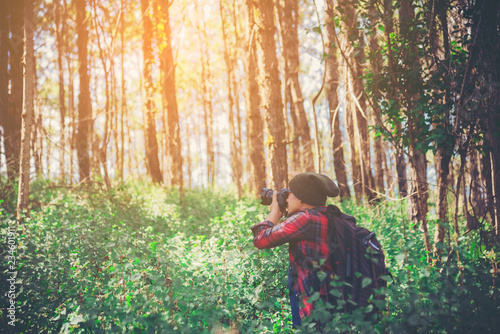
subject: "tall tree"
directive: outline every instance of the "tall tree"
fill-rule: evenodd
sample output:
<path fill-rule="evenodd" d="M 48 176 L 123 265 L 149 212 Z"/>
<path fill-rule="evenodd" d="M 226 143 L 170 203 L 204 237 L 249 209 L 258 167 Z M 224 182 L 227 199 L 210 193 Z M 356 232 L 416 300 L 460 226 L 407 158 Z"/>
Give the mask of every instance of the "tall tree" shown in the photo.
<path fill-rule="evenodd" d="M 24 32 L 23 28 L 24 24 L 24 1 L 9 1 L 10 17 L 9 59 L 10 98 L 9 99 L 9 105 L 4 115 L 3 123 L 4 127 L 4 143 L 8 177 L 12 180 L 17 176 L 19 169 L 20 140 L 21 134 L 21 119 L 23 99 L 23 70 L 22 65 Z"/>
<path fill-rule="evenodd" d="M 125 15 L 125 4 L 124 0 L 121 0 L 119 23 L 120 29 L 120 58 L 120 73 L 121 77 L 120 112 L 120 150 L 118 166 L 118 178 L 123 181 L 124 171 L 125 133 L 124 126 L 125 128 L 126 109 L 127 105 L 126 98 L 125 75 L 124 56 L 125 51 L 124 48 Z"/>
<path fill-rule="evenodd" d="M 207 182 L 209 186 L 213 186 L 215 182 L 215 158 L 213 136 L 213 116 L 212 93 L 211 82 L 212 78 L 207 44 L 208 42 L 207 31 L 204 12 L 201 13 L 203 26 L 197 25 L 199 38 L 200 57 L 201 65 L 201 83 L 203 92 L 202 95 L 202 101 L 204 112 L 205 138 L 206 142 L 206 149 L 207 155 L 206 159 L 207 169 Z M 201 8 L 203 11 L 203 6 L 197 6 L 197 8 Z"/>
<path fill-rule="evenodd" d="M 418 142 L 422 140 L 425 125 L 421 121 L 424 117 L 422 108 L 417 108 L 417 102 L 422 91 L 420 86 L 421 80 L 420 64 L 417 43 L 419 37 L 415 28 L 415 14 L 413 5 L 409 2 L 402 1 L 400 11 L 400 31 L 402 39 L 402 69 L 400 81 L 404 92 L 404 106 L 407 119 L 407 124 L 409 140 L 409 150 L 411 178 L 410 189 L 410 198 L 411 214 L 414 227 L 420 226 L 424 233 L 424 239 L 427 252 L 431 251 L 427 226 L 428 198 L 427 169 L 427 161 L 425 155 L 425 147 Z"/>
<path fill-rule="evenodd" d="M 34 91 L 35 77 L 34 73 L 35 69 L 34 44 L 34 24 L 33 20 L 34 12 L 33 0 L 24 0 L 24 37 L 25 35 L 24 52 L 23 75 L 24 81 L 23 104 L 22 123 L 19 180 L 19 185 L 17 209 L 17 219 L 22 220 L 22 212 L 28 208 L 28 202 L 30 177 L 31 139 L 31 128 L 33 123 L 34 113 Z"/>
<path fill-rule="evenodd" d="M 380 15 L 377 11 L 375 2 L 371 0 L 368 14 L 370 29 L 370 34 L 368 38 L 369 44 L 369 50 L 368 57 L 370 64 L 370 68 L 373 74 L 369 83 L 374 101 L 382 101 L 382 95 L 379 86 L 382 76 L 382 55 L 379 44 L 379 39 L 377 25 L 378 24 Z M 385 178 L 383 165 L 385 154 L 384 146 L 381 135 L 376 135 L 374 138 L 374 151 L 375 155 L 374 160 L 375 168 L 374 183 L 373 188 L 380 196 L 385 193 Z M 371 117 L 372 124 L 378 124 L 382 119 L 381 114 L 380 105 L 374 102 Z"/>
<path fill-rule="evenodd" d="M 314 170 L 314 160 L 312 151 L 313 143 L 311 139 L 310 130 L 304 107 L 304 99 L 299 81 L 299 72 L 300 68 L 299 53 L 298 26 L 298 20 L 299 16 L 298 7 L 298 0 L 278 0 L 276 3 L 278 7 L 281 38 L 283 46 L 282 54 L 284 58 L 285 68 L 284 67 L 285 88 L 286 94 L 290 96 L 289 102 L 292 115 L 293 137 L 297 137 L 300 146 L 294 149 L 299 156 L 300 166 L 291 166 L 293 170 L 310 172 Z"/>
<path fill-rule="evenodd" d="M 340 192 L 340 199 L 350 199 L 350 190 L 347 183 L 347 176 L 344 155 L 344 144 L 340 127 L 340 122 L 339 111 L 340 107 L 338 95 L 338 88 L 340 80 L 338 58 L 336 44 L 336 36 L 334 20 L 334 5 L 333 0 L 326 0 L 325 15 L 325 49 L 326 53 L 325 58 L 326 65 L 325 80 L 325 84 L 330 114 L 330 125 L 332 138 L 333 160 L 336 177 Z"/>
<path fill-rule="evenodd" d="M 228 45 L 228 39 L 226 33 L 224 12 L 222 0 L 219 0 L 220 17 L 221 19 L 224 48 L 224 57 L 226 65 L 227 77 L 227 86 L 228 116 L 230 139 L 231 168 L 233 181 L 236 184 L 238 192 L 238 198 L 241 198 L 242 192 L 242 185 L 241 181 L 242 173 L 241 158 L 239 148 L 237 145 L 237 136 L 235 126 L 234 107 L 233 88 L 233 65 Z"/>
<path fill-rule="evenodd" d="M 383 16 L 386 41 L 388 76 L 389 85 L 386 92 L 387 105 L 389 109 L 389 116 L 399 134 L 401 133 L 402 129 L 401 122 L 399 118 L 399 103 L 398 99 L 399 85 L 397 78 L 396 59 L 394 53 L 395 46 L 394 37 L 394 21 L 393 0 L 384 0 L 384 12 Z M 406 161 L 402 145 L 402 140 L 396 139 L 395 148 L 396 171 L 398 180 L 398 192 L 401 197 L 407 197 L 407 186 Z"/>
<path fill-rule="evenodd" d="M 9 11 L 9 1 L 0 1 L 0 125 L 3 130 L 3 135 L 5 135 L 5 118 L 8 117 L 9 99 L 9 92 L 8 88 L 9 84 L 8 68 L 9 34 L 9 27 L 8 23 Z"/>
<path fill-rule="evenodd" d="M 56 44 L 57 52 L 57 68 L 59 80 L 59 96 L 60 128 L 60 150 L 61 154 L 60 159 L 60 175 L 61 179 L 65 179 L 65 154 L 66 150 L 65 143 L 65 120 L 66 114 L 65 91 L 63 60 L 65 49 L 64 33 L 66 33 L 65 20 L 65 12 L 63 12 L 61 4 L 59 0 L 54 1 L 55 23 Z"/>
<path fill-rule="evenodd" d="M 146 159 L 149 172 L 153 182 L 160 183 L 164 180 L 159 166 L 158 151 L 158 146 L 156 132 L 155 111 L 153 97 L 154 89 L 152 75 L 153 56 L 152 53 L 152 24 L 150 14 L 150 0 L 141 0 L 141 4 L 143 27 L 143 48 L 144 66 L 143 70 L 145 98 L 146 118 L 145 140 L 146 146 Z"/>
<path fill-rule="evenodd" d="M 349 138 L 350 150 L 351 168 L 354 191 L 357 203 L 361 203 L 363 196 L 363 187 L 360 162 L 360 158 L 361 154 L 360 151 L 359 138 L 357 133 L 355 130 L 355 109 L 356 107 L 352 95 L 348 93 L 351 89 L 351 82 L 349 70 L 345 66 L 344 71 L 344 83 L 346 88 L 345 103 L 345 114 L 347 134 Z"/>
<path fill-rule="evenodd" d="M 103 46 L 101 44 L 100 36 L 106 34 L 98 17 L 97 10 L 97 3 L 92 0 L 92 5 L 94 12 L 94 25 L 97 38 L 97 44 L 104 73 L 105 91 L 105 109 L 104 107 L 105 118 L 104 133 L 99 147 L 97 148 L 98 152 L 98 160 L 100 161 L 104 175 L 104 179 L 108 190 L 111 186 L 108 169 L 107 156 L 108 145 L 110 137 L 111 124 L 112 120 L 112 98 L 111 94 L 114 94 L 113 89 L 111 87 L 111 74 L 113 66 L 113 62 L 108 55 L 107 50 L 103 50 Z M 109 68 L 108 65 L 108 60 L 109 62 Z"/>
<path fill-rule="evenodd" d="M 164 30 L 162 33 L 163 38 L 160 45 L 161 57 L 161 65 L 163 76 L 162 91 L 164 96 L 163 100 L 166 104 L 163 111 L 167 113 L 167 133 L 169 134 L 168 147 L 167 151 L 169 155 L 170 165 L 172 169 L 171 184 L 179 187 L 182 192 L 183 186 L 183 175 L 182 168 L 183 158 L 181 154 L 181 143 L 178 111 L 175 80 L 175 67 L 171 42 L 171 36 L 169 12 L 169 7 L 172 2 L 160 1 L 162 26 Z"/>
<path fill-rule="evenodd" d="M 288 182 L 287 171 L 287 164 L 283 107 L 281 92 L 275 41 L 274 37 L 276 29 L 274 23 L 274 5 L 273 1 L 263 0 L 257 0 L 255 4 L 256 23 L 258 27 L 258 35 L 257 39 L 260 47 L 259 60 L 260 75 L 262 91 L 262 101 L 268 133 L 269 153 L 271 157 L 271 166 L 273 186 L 276 190 L 285 187 Z"/>
<path fill-rule="evenodd" d="M 435 244 L 434 251 L 442 252 L 442 248 L 438 246 L 443 244 L 445 236 L 445 225 L 448 221 L 447 217 L 448 209 L 448 183 L 449 169 L 451 158 L 453 152 L 454 140 L 450 134 L 451 130 L 449 119 L 452 106 L 451 101 L 451 87 L 450 77 L 452 76 L 451 69 L 451 63 L 450 48 L 447 16 L 448 4 L 448 0 L 440 0 L 435 3 L 437 7 L 435 11 L 440 22 L 444 51 L 444 59 L 440 60 L 437 66 L 439 66 L 438 70 L 442 73 L 442 78 L 444 85 L 444 93 L 443 104 L 444 112 L 441 119 L 437 121 L 437 126 L 442 132 L 443 136 L 437 149 L 435 156 L 436 167 L 438 186 L 438 197 L 437 210 L 439 221 L 436 225 L 434 240 Z M 435 20 L 431 18 L 431 23 Z"/>
<path fill-rule="evenodd" d="M 76 25 L 78 37 L 77 39 L 78 53 L 78 69 L 80 81 L 79 85 L 80 89 L 78 103 L 78 128 L 76 136 L 76 144 L 80 181 L 86 180 L 90 180 L 90 168 L 89 141 L 92 122 L 92 111 L 90 94 L 87 52 L 88 34 L 87 26 L 88 22 L 86 10 L 86 0 L 76 1 Z"/>
<path fill-rule="evenodd" d="M 248 21 L 247 30 L 248 47 L 246 55 L 247 101 L 247 115 L 249 149 L 248 149 L 250 160 L 250 188 L 252 192 L 257 193 L 265 186 L 266 171 L 265 167 L 264 144 L 264 124 L 260 108 L 260 101 L 259 86 L 257 80 L 258 76 L 257 51 L 256 35 L 257 29 L 254 19 L 254 8 L 251 0 L 246 0 Z"/>
<path fill-rule="evenodd" d="M 354 125 L 359 137 L 360 153 L 360 157 L 359 161 L 361 170 L 360 172 L 363 194 L 372 200 L 373 196 L 372 190 L 374 183 L 374 179 L 371 170 L 371 164 L 370 143 L 368 133 L 368 113 L 366 97 L 364 90 L 363 75 L 365 54 L 364 49 L 364 36 L 361 36 L 358 26 L 355 3 L 344 0 L 338 1 L 338 10 L 342 13 L 344 22 L 343 26 L 347 39 L 351 42 L 348 50 L 353 53 L 349 68 L 351 72 L 352 88 L 348 93 L 352 97 L 354 105 L 353 115 Z"/>
<path fill-rule="evenodd" d="M 500 35 L 498 28 L 500 21 L 499 13 L 500 9 L 500 2 L 493 0 L 485 0 L 476 2 L 474 10 L 477 14 L 473 16 L 474 22 L 474 35 L 470 50 L 470 54 L 460 94 L 459 106 L 461 111 L 467 97 L 479 86 L 479 92 L 482 97 L 473 102 L 468 113 L 474 115 L 480 110 L 481 112 L 478 116 L 485 140 L 484 150 L 490 159 L 491 173 L 491 203 L 492 221 L 495 227 L 495 235 L 500 236 L 500 142 L 499 138 L 500 130 L 500 89 L 497 84 L 500 80 Z M 480 103 L 479 110 L 475 105 L 476 101 Z"/>

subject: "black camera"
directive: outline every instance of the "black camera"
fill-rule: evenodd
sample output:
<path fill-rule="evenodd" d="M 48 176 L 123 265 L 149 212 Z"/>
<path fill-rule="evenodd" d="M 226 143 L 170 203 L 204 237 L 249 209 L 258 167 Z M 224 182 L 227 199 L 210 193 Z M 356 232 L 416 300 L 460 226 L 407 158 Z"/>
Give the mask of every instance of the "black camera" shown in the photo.
<path fill-rule="evenodd" d="M 286 200 L 287 200 L 289 193 L 291 192 L 290 189 L 282 189 L 278 192 L 277 197 L 279 207 L 282 212 L 285 212 L 288 205 Z M 260 204 L 269 206 L 272 203 L 274 191 L 271 189 L 267 188 L 263 188 L 263 192 L 261 194 L 261 202 Z"/>

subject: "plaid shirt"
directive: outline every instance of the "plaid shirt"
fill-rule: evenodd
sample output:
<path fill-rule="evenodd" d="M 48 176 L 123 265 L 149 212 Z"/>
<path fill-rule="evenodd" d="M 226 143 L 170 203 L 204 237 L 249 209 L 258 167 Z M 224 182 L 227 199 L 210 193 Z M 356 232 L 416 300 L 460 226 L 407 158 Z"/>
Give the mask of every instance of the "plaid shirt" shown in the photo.
<path fill-rule="evenodd" d="M 330 273 L 333 271 L 329 261 L 329 249 L 327 239 L 328 229 L 327 231 L 328 218 L 325 216 L 326 206 L 315 207 L 315 208 L 302 210 L 275 226 L 269 221 L 264 221 L 251 227 L 254 237 L 253 242 L 254 246 L 260 249 L 271 248 L 279 246 L 289 242 L 290 273 L 292 285 L 290 293 L 301 296 L 305 306 L 299 309 L 300 317 L 309 316 L 314 305 L 306 302 L 307 298 L 311 296 L 314 291 L 319 291 L 322 298 L 328 296 L 328 291 L 326 283 L 321 284 L 312 268 L 317 267 L 323 272 Z M 320 259 L 325 259 L 322 265 L 320 265 Z"/>

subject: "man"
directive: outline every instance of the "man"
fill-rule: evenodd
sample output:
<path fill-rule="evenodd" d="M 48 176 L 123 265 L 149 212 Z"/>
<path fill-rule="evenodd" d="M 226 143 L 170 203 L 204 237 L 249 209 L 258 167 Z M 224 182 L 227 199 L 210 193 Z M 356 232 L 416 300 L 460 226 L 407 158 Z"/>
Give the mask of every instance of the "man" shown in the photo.
<path fill-rule="evenodd" d="M 277 197 L 277 190 L 273 194 L 273 200 L 270 206 L 270 213 L 264 221 L 255 225 L 251 228 L 254 236 L 254 246 L 261 249 L 275 247 L 289 242 L 289 282 L 290 300 L 292 311 L 292 320 L 294 327 L 300 326 L 302 317 L 310 315 L 314 305 L 306 301 L 317 290 L 325 301 L 329 293 L 326 282 L 320 282 L 317 276 L 318 270 L 330 274 L 333 270 L 329 262 L 328 231 L 328 220 L 325 215 L 326 209 L 325 205 L 327 197 L 333 197 L 338 196 L 339 190 L 337 186 L 328 176 L 317 173 L 307 172 L 295 176 L 289 183 L 290 192 L 287 198 L 288 211 L 288 218 L 279 224 L 279 220 L 284 216 L 279 207 Z M 298 308 L 299 297 L 303 300 L 304 307 Z"/>

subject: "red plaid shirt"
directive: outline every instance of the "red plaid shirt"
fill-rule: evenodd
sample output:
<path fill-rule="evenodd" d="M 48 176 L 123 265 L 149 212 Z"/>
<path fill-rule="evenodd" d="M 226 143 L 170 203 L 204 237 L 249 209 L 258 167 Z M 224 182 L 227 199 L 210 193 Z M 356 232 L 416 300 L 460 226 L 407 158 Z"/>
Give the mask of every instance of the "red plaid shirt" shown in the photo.
<path fill-rule="evenodd" d="M 315 272 L 313 272 L 313 266 L 318 266 L 321 271 L 328 273 L 333 272 L 329 259 L 329 250 L 327 238 L 328 230 L 327 228 L 328 220 L 325 214 L 326 206 L 315 207 L 315 208 L 302 210 L 275 226 L 269 221 L 264 221 L 251 227 L 254 237 L 253 242 L 254 246 L 260 249 L 273 248 L 289 242 L 290 271 L 292 282 L 292 288 L 290 292 L 302 297 L 305 306 L 299 309 L 300 317 L 309 316 L 314 305 L 306 302 L 307 298 L 311 296 L 314 291 L 319 291 L 322 298 L 328 296 L 328 290 L 325 283 L 321 284 Z M 326 259 L 320 264 L 320 259 Z"/>

